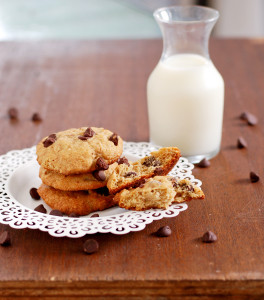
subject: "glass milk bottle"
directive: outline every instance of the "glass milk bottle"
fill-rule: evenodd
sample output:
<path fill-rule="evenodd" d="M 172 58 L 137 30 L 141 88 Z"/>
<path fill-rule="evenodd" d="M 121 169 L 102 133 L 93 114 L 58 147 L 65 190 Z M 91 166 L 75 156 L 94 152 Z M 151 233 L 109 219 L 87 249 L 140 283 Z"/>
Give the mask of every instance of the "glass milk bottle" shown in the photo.
<path fill-rule="evenodd" d="M 163 146 L 177 146 L 181 151 L 182 155 L 188 158 L 192 162 L 198 162 L 205 157 L 209 159 L 217 155 L 220 149 L 222 130 L 224 99 L 224 81 L 210 59 L 208 51 L 208 43 L 211 31 L 219 16 L 218 11 L 210 8 L 195 6 L 175 6 L 162 8 L 154 11 L 154 16 L 161 29 L 163 37 L 163 51 L 160 60 L 148 79 L 147 90 L 148 110 L 150 129 L 150 141 L 155 144 Z"/>

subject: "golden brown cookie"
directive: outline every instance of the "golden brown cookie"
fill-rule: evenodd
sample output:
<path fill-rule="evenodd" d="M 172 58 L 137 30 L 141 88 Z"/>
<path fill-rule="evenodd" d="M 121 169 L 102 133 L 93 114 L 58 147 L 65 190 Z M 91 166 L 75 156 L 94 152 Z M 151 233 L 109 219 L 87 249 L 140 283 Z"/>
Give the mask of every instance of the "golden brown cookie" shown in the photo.
<path fill-rule="evenodd" d="M 166 176 L 156 176 L 153 178 L 147 179 L 145 183 L 140 186 L 136 188 L 131 188 L 128 190 L 123 190 L 119 193 L 115 195 L 114 200 L 121 208 L 140 211 L 149 209 L 154 208 L 167 209 L 171 204 L 175 197 L 176 193 L 173 186 L 172 181 L 168 180 Z"/>
<path fill-rule="evenodd" d="M 155 176 L 155 177 L 145 180 L 139 187 L 135 188 L 126 189 L 115 195 L 114 202 L 123 208 L 133 210 L 145 210 L 153 208 L 157 208 L 166 209 L 173 203 L 180 203 L 196 199 L 204 199 L 204 194 L 200 187 L 193 184 L 187 179 L 179 180 L 169 176 Z"/>
<path fill-rule="evenodd" d="M 93 190 L 85 191 L 77 191 L 73 192 L 67 191 L 63 191 L 55 189 L 43 184 L 39 187 L 38 192 L 42 199 L 52 208 L 60 211 L 68 215 L 72 213 L 79 215 L 87 215 L 92 212 L 104 210 L 111 207 L 115 205 L 113 201 L 113 197 L 110 195 L 106 196 L 97 192 Z"/>
<path fill-rule="evenodd" d="M 37 151 L 36 149 L 38 163 L 44 168 L 53 171 L 66 175 L 88 173 L 97 170 L 104 170 L 106 166 L 111 164 L 118 160 L 123 150 L 123 142 L 121 138 L 107 129 L 92 127 L 90 128 L 84 127 L 77 129 L 71 129 L 53 134 L 43 139 L 37 146 Z M 98 159 L 100 159 L 104 162 L 98 165 Z"/>
<path fill-rule="evenodd" d="M 107 181 L 109 177 L 118 164 L 116 163 L 110 165 L 108 169 L 104 171 L 102 169 L 100 178 L 93 173 L 88 173 L 72 175 L 66 175 L 56 172 L 44 169 L 43 167 L 40 167 L 39 176 L 43 183 L 56 189 L 67 191 L 80 191 L 84 190 L 97 189 L 106 186 Z"/>
<path fill-rule="evenodd" d="M 142 180 L 158 175 L 167 175 L 178 161 L 180 157 L 180 150 L 175 147 L 166 147 L 158 150 L 159 151 L 152 152 L 150 156 L 145 157 L 133 163 L 128 166 L 127 164 L 122 164 L 117 167 L 109 178 L 107 185 L 109 192 L 113 194 L 118 192 L 125 188 L 134 187 L 138 185 Z"/>

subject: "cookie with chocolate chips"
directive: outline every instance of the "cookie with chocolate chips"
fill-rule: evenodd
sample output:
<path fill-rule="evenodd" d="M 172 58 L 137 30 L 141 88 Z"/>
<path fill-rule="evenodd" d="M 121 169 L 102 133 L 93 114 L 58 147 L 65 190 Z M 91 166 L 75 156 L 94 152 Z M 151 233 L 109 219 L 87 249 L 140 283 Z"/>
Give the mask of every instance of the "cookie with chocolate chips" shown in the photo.
<path fill-rule="evenodd" d="M 96 170 L 107 170 L 107 166 L 111 165 L 119 159 L 123 151 L 123 142 L 120 136 L 104 128 L 88 127 L 83 127 L 78 129 L 71 129 L 52 134 L 40 141 L 37 147 L 37 159 L 39 164 L 44 168 L 48 170 L 66 175 L 90 173 Z"/>
<path fill-rule="evenodd" d="M 48 205 L 54 210 L 58 210 L 64 214 L 69 215 L 74 213 L 80 216 L 89 214 L 93 212 L 98 211 L 104 210 L 111 207 L 115 205 L 113 201 L 113 196 L 109 195 L 105 195 L 95 190 L 81 191 L 63 191 L 55 189 L 44 184 L 39 187 L 38 192 L 41 197 L 45 202 Z"/>

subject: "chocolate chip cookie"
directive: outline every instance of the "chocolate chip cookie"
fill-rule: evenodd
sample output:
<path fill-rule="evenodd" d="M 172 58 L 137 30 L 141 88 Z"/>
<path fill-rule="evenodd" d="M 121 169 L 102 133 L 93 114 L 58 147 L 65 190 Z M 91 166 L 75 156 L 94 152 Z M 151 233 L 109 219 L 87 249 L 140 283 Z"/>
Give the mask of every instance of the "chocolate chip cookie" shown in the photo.
<path fill-rule="evenodd" d="M 91 172 L 104 170 L 109 165 L 117 161 L 122 153 L 123 149 L 123 142 L 120 136 L 104 128 L 87 127 L 76 129 L 71 129 L 52 134 L 42 140 L 37 146 L 37 161 L 45 169 L 66 175 L 87 173 Z M 101 163 L 97 162 L 101 159 Z"/>
<path fill-rule="evenodd" d="M 109 195 L 100 189 L 99 190 L 77 191 L 63 191 L 55 189 L 44 184 L 39 187 L 38 192 L 42 199 L 53 209 L 58 210 L 68 215 L 74 213 L 78 215 L 87 215 L 93 212 L 98 211 L 104 210 L 111 207 L 115 205 L 113 201 L 113 196 Z"/>
<path fill-rule="evenodd" d="M 124 163 L 117 166 L 110 177 L 107 183 L 107 186 L 111 194 L 113 194 L 130 187 L 134 187 L 138 185 L 145 179 L 158 175 L 167 175 L 178 161 L 180 157 L 180 150 L 175 147 L 166 147 L 158 150 L 159 151 L 152 152 L 150 156 L 145 157 L 129 165 Z"/>

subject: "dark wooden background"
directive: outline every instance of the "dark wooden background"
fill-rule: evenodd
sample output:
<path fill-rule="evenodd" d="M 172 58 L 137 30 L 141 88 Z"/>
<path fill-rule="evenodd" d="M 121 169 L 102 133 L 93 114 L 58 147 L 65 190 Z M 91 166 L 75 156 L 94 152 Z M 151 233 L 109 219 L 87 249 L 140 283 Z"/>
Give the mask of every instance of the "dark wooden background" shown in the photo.
<path fill-rule="evenodd" d="M 203 201 L 191 202 L 188 209 L 175 218 L 157 221 L 149 225 L 143 231 L 120 236 L 109 234 L 98 234 L 91 236 L 100 242 L 100 252 L 90 256 L 83 254 L 81 245 L 87 237 L 77 239 L 55 238 L 37 230 L 15 230 L 0 224 L 0 231 L 9 230 L 12 240 L 11 247 L 0 247 L 0 296 L 19 296 L 25 299 L 33 296 L 51 299 L 56 296 L 65 299 L 77 297 L 85 299 L 89 296 L 118 296 L 122 297 L 138 295 L 160 299 L 174 296 L 205 299 L 222 295 L 233 298 L 264 299 L 264 188 L 264 158 L 264 40 L 213 40 L 210 50 L 213 61 L 224 78 L 226 89 L 222 152 L 211 161 L 211 167 L 207 169 L 194 168 L 194 175 L 203 181 L 203 188 L 207 198 Z M 161 40 L 137 41 L 0 42 L 0 155 L 12 149 L 21 149 L 34 145 L 45 135 L 72 127 L 89 126 L 102 126 L 116 132 L 128 141 L 148 141 L 148 122 L 145 90 L 147 78 L 159 59 L 162 49 Z M 246 109 L 259 117 L 259 124 L 254 127 L 248 126 L 237 117 Z M 150 234 L 163 225 L 169 225 L 174 233 L 168 238 L 157 238 Z M 203 244 L 199 239 L 206 230 L 212 230 L 218 235 L 218 241 L 213 244 Z M 19 109 L 19 122 L 10 122 L 6 112 L 11 105 Z M 243 136 L 248 142 L 248 149 L 239 150 L 235 147 L 238 136 Z M 260 182 L 252 184 L 249 180 L 249 173 L 252 169 L 261 176 Z M 35 124 L 30 120 L 33 112 L 39 112 L 43 118 L 43 123 Z"/>

